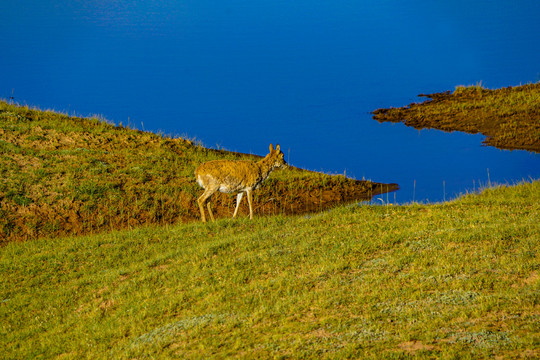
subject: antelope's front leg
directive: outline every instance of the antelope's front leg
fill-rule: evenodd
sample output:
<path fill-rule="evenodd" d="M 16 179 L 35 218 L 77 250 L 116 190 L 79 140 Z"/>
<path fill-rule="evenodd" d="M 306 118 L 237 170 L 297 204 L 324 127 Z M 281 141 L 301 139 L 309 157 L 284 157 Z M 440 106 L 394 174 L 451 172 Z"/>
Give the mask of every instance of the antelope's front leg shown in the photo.
<path fill-rule="evenodd" d="M 243 196 L 243 192 L 239 192 L 237 195 L 237 199 L 236 206 L 233 216 L 233 218 L 235 218 L 237 214 L 239 207 L 240 204 Z"/>
<path fill-rule="evenodd" d="M 253 219 L 252 199 L 252 191 L 253 190 L 249 189 L 245 192 L 247 192 L 249 207 L 250 215 L 250 219 Z"/>

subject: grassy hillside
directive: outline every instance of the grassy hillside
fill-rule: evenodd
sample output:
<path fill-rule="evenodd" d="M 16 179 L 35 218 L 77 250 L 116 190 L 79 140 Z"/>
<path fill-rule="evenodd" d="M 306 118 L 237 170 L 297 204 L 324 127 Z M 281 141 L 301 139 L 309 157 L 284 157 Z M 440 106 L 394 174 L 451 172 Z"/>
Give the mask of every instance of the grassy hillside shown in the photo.
<path fill-rule="evenodd" d="M 418 95 L 429 98 L 425 102 L 411 104 L 401 108 L 378 109 L 373 112 L 374 118 L 379 121 L 402 122 L 417 129 L 432 128 L 448 131 L 461 131 L 469 133 L 481 133 L 487 136 L 483 143 L 503 149 L 522 149 L 536 152 L 540 152 L 540 83 L 491 90 L 483 88 L 481 84 L 466 87 L 458 86 L 453 93 L 448 92 L 425 95 Z"/>
<path fill-rule="evenodd" d="M 207 149 L 180 138 L 174 138 L 112 125 L 100 119 L 71 117 L 51 111 L 41 111 L 0 101 L 0 246 L 8 241 L 32 239 L 47 236 L 95 233 L 100 231 L 154 224 L 169 224 L 198 220 L 199 216 L 196 199 L 203 191 L 196 183 L 192 172 L 200 163 L 215 159 L 260 159 L 254 156 Z M 397 189 L 395 184 L 380 184 L 290 168 L 274 173 L 254 194 L 255 214 L 300 213 L 327 208 L 342 202 L 370 199 L 372 195 Z M 232 216 L 236 197 L 226 194 L 215 194 L 213 206 L 219 217 Z M 240 209 L 241 214 L 247 214 L 247 200 Z"/>
<path fill-rule="evenodd" d="M 0 347 L 5 359 L 36 358 L 91 359 L 132 358 L 409 358 L 538 358 L 540 345 L 540 181 L 511 187 L 495 188 L 448 203 L 435 205 L 341 207 L 315 215 L 259 217 L 253 221 L 224 219 L 212 224 L 191 223 L 160 227 L 150 227 L 86 236 L 9 243 L 0 249 Z"/>

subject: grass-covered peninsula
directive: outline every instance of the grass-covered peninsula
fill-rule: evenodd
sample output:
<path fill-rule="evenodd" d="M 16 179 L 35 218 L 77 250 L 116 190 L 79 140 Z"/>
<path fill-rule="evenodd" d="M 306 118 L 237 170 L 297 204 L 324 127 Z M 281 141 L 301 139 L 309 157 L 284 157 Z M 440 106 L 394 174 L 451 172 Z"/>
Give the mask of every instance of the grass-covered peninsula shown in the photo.
<path fill-rule="evenodd" d="M 461 131 L 469 133 L 481 133 L 486 136 L 484 144 L 504 149 L 519 149 L 540 152 L 540 83 L 491 90 L 485 88 L 480 84 L 473 86 L 459 86 L 452 92 L 437 93 L 426 95 L 418 95 L 429 99 L 421 103 L 413 103 L 407 106 L 396 108 L 378 109 L 373 112 L 373 118 L 379 121 L 402 122 L 417 129 L 432 128 L 448 131 Z"/>
<path fill-rule="evenodd" d="M 238 159 L 259 160 L 257 156 L 208 149 L 184 139 L 135 130 L 122 126 L 115 126 L 101 119 L 73 117 L 51 111 L 43 111 L 0 101 L 0 245 L 8 241 L 34 239 L 39 237 L 94 233 L 144 225 L 161 225 L 198 220 L 200 216 L 196 200 L 203 191 L 195 181 L 194 170 L 201 163 L 216 159 Z M 330 175 L 293 168 L 289 168 L 272 174 L 254 194 L 255 214 L 266 215 L 282 213 L 295 214 L 328 208 L 340 203 L 361 200 L 369 200 L 373 195 L 396 190 L 398 185 L 354 180 L 341 175 Z M 231 217 L 235 206 L 235 195 L 217 193 L 213 198 L 213 205 L 218 217 Z M 239 210 L 243 216 L 249 212 L 245 201 Z"/>

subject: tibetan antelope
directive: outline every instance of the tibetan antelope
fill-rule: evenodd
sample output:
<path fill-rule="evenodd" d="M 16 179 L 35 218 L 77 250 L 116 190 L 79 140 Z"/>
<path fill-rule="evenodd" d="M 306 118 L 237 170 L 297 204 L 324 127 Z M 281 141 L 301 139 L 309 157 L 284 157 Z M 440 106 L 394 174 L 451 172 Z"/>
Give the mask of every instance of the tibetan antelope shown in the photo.
<path fill-rule="evenodd" d="M 195 171 L 195 176 L 198 183 L 205 191 L 198 199 L 198 203 L 201 215 L 202 221 L 206 222 L 204 206 L 206 202 L 211 221 L 214 221 L 209 199 L 217 190 L 224 193 L 237 193 L 236 207 L 233 214 L 233 218 L 236 217 L 244 192 L 247 193 L 250 215 L 250 219 L 253 219 L 252 196 L 252 191 L 258 188 L 262 182 L 266 179 L 274 169 L 281 168 L 285 168 L 288 166 L 284 159 L 284 155 L 278 144 L 274 150 L 272 143 L 269 147 L 270 153 L 266 157 L 257 162 L 242 160 L 219 160 L 211 161 L 201 164 Z"/>

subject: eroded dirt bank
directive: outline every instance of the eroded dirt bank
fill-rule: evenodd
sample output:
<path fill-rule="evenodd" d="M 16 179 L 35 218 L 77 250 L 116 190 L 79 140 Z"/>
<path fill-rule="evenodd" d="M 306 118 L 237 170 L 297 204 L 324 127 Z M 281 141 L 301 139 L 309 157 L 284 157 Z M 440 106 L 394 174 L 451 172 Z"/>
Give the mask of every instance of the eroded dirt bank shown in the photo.
<path fill-rule="evenodd" d="M 484 144 L 503 149 L 521 149 L 540 153 L 540 83 L 521 86 L 504 88 L 493 90 L 485 89 L 480 86 L 459 87 L 452 93 L 448 91 L 443 93 L 423 94 L 418 95 L 428 99 L 421 103 L 414 103 L 398 108 L 377 109 L 372 113 L 374 119 L 380 122 L 402 122 L 417 129 L 432 128 L 450 132 L 455 130 L 473 134 L 480 133 L 486 136 Z"/>
<path fill-rule="evenodd" d="M 280 213 L 290 215 L 310 213 L 328 209 L 340 204 L 364 201 L 369 201 L 376 195 L 392 192 L 399 189 L 398 185 L 350 179 L 340 175 L 335 175 L 330 179 L 315 182 L 307 178 L 296 183 L 288 183 L 275 178 L 268 179 L 263 186 L 253 193 L 255 213 L 259 215 L 274 215 Z M 218 213 L 219 217 L 231 217 L 236 205 L 236 196 L 226 194 L 216 193 L 212 199 L 213 211 Z M 240 206 L 240 213 L 245 217 L 249 212 L 249 207 L 245 199 Z M 295 168 L 291 168 L 283 171 L 303 173 L 313 173 L 306 170 Z M 193 209 L 198 221 L 198 209 Z M 286 177 L 291 175 L 281 175 Z"/>

